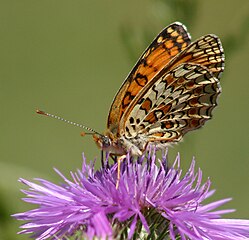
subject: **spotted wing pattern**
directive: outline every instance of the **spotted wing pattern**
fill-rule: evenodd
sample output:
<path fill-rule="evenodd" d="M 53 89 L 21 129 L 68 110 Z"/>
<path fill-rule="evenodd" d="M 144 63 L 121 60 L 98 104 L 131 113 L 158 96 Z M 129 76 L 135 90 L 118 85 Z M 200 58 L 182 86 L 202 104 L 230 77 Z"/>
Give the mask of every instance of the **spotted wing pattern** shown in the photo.
<path fill-rule="evenodd" d="M 190 37 L 184 25 L 180 23 L 173 23 L 164 29 L 155 39 L 142 55 L 141 57 L 122 85 L 114 99 L 109 113 L 107 126 L 109 130 L 115 134 L 119 135 L 118 126 L 121 118 L 126 109 L 141 90 L 152 81 L 157 74 L 168 64 L 171 59 L 175 57 L 178 53 L 184 50 L 190 43 Z"/>
<path fill-rule="evenodd" d="M 152 92 L 155 87 L 156 83 L 158 79 L 163 78 L 166 74 L 175 69 L 181 64 L 185 63 L 194 64 L 206 68 L 211 76 L 217 78 L 217 81 L 224 69 L 224 54 L 222 46 L 218 37 L 210 34 L 202 37 L 186 47 L 186 48 L 172 59 L 139 93 L 133 100 L 126 109 L 119 124 L 119 133 L 127 135 L 127 122 L 130 117 L 135 110 L 133 109 L 137 109 L 140 102 L 144 95 Z M 147 103 L 147 111 L 150 112 L 153 110 L 152 105 L 151 106 L 148 101 L 145 104 Z M 205 121 L 201 121 L 200 126 L 204 124 Z M 185 127 L 188 131 L 193 129 L 191 128 Z M 178 83 L 180 88 L 181 84 L 180 81 L 176 83 Z M 133 132 L 129 128 L 129 133 Z M 167 98 L 167 94 L 163 96 Z M 157 118 L 153 118 L 156 122 Z M 169 108 L 168 111 L 172 111 Z M 163 114 L 166 114 L 165 110 Z M 137 132 L 137 129 L 133 130 Z M 136 117 L 133 119 L 137 119 Z"/>
<path fill-rule="evenodd" d="M 112 143 L 111 148 L 112 153 L 121 155 L 129 151 L 135 155 L 141 155 L 147 145 L 155 145 L 158 147 L 164 147 L 170 143 L 179 142 L 186 133 L 190 131 L 201 127 L 208 120 L 212 117 L 212 111 L 217 104 L 217 99 L 221 91 L 219 80 L 222 72 L 224 71 L 224 52 L 220 41 L 218 37 L 212 34 L 206 35 L 191 43 L 189 35 L 185 27 L 179 23 L 174 23 L 163 30 L 152 43 L 142 56 L 121 87 L 115 98 L 111 107 L 108 119 L 108 128 L 106 133 Z"/>
<path fill-rule="evenodd" d="M 125 123 L 125 137 L 128 139 L 141 150 L 144 150 L 147 143 L 159 143 L 163 146 L 164 143 L 176 142 L 180 141 L 184 134 L 189 131 L 196 129 L 202 126 L 207 120 L 211 118 L 211 113 L 214 107 L 217 105 L 216 100 L 221 90 L 218 79 L 213 76 L 212 72 L 205 67 L 198 64 L 184 63 L 174 69 L 168 72 L 157 80 L 150 89 L 145 92 L 131 112 Z"/>
<path fill-rule="evenodd" d="M 177 55 L 171 62 L 168 69 L 173 69 L 178 65 L 181 63 L 187 63 L 185 62 L 199 64 L 208 68 L 216 78 L 220 79 L 221 74 L 224 70 L 224 59 L 225 61 L 224 52 L 220 40 L 217 36 L 213 34 L 209 34 L 202 37 L 191 44 L 184 50 Z"/>

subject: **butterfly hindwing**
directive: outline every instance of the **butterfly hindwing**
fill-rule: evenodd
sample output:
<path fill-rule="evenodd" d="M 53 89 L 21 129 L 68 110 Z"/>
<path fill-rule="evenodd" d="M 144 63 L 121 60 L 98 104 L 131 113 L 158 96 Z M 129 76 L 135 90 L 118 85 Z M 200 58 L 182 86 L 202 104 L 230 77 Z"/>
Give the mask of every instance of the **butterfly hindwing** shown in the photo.
<path fill-rule="evenodd" d="M 212 72 L 202 65 L 189 63 L 183 63 L 174 69 L 168 72 L 156 81 L 152 87 L 144 94 L 131 112 L 125 124 L 125 136 L 133 142 L 135 143 L 139 136 L 144 136 L 144 143 L 149 142 L 167 142 L 167 143 L 179 141 L 186 132 L 193 130 L 202 126 L 207 120 L 211 118 L 211 113 L 214 107 L 217 105 L 216 100 L 221 90 L 218 79 L 213 76 Z"/>

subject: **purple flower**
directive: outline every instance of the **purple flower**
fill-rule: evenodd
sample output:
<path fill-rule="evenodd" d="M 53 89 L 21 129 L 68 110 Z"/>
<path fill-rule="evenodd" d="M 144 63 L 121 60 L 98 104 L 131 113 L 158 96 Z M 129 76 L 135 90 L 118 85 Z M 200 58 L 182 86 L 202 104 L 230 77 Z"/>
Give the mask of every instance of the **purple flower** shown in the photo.
<path fill-rule="evenodd" d="M 34 209 L 26 212 L 13 215 L 16 219 L 28 221 L 21 226 L 23 234 L 32 233 L 32 237 L 38 239 L 64 239 L 73 235 L 76 239 L 92 239 L 96 237 L 103 239 L 137 238 L 150 239 L 166 238 L 175 239 L 210 239 L 214 240 L 249 239 L 249 220 L 222 219 L 221 215 L 232 212 L 234 210 L 215 210 L 219 207 L 232 199 L 225 199 L 207 204 L 201 202 L 213 195 L 214 191 L 210 189 L 210 179 L 201 185 L 202 171 L 194 172 L 195 161 L 193 160 L 187 173 L 183 176 L 180 166 L 180 156 L 177 157 L 172 167 L 168 168 L 166 155 L 162 155 L 162 160 L 156 159 L 155 151 L 150 151 L 138 159 L 134 159 L 128 155 L 122 165 L 122 170 L 119 188 L 116 190 L 117 168 L 116 164 L 109 166 L 107 159 L 106 166 L 96 171 L 93 163 L 87 165 L 84 156 L 82 169 L 71 175 L 72 180 L 67 179 L 58 170 L 54 170 L 62 177 L 64 184 L 57 185 L 42 179 L 36 179 L 38 184 L 23 179 L 19 180 L 30 188 L 22 191 L 28 196 L 22 200 L 39 206 Z"/>

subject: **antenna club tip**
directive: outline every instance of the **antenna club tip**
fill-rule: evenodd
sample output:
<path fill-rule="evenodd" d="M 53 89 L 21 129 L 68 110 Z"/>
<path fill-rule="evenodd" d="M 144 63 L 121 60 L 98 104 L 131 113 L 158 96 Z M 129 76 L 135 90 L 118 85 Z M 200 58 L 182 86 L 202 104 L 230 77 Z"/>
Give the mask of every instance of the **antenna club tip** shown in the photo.
<path fill-rule="evenodd" d="M 80 134 L 83 138 L 86 134 L 85 132 L 81 132 Z"/>
<path fill-rule="evenodd" d="M 36 113 L 39 114 L 43 115 L 47 115 L 45 112 L 39 109 L 36 109 Z"/>

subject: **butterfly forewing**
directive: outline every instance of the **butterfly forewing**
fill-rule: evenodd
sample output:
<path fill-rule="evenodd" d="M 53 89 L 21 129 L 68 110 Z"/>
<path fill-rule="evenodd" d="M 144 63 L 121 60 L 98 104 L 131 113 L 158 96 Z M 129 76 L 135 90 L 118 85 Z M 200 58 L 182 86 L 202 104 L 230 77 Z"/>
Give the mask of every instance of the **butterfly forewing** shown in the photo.
<path fill-rule="evenodd" d="M 174 68 L 179 64 L 188 62 L 189 63 L 194 63 L 199 64 L 206 67 L 212 72 L 215 77 L 220 78 L 221 74 L 224 70 L 224 52 L 220 41 L 218 37 L 212 34 L 210 34 L 202 37 L 197 40 L 191 44 L 184 50 L 175 57 L 169 65 L 168 68 L 169 70 Z"/>
<path fill-rule="evenodd" d="M 119 129 L 118 125 L 124 112 L 133 100 L 142 89 L 151 82 L 154 78 L 169 62 L 173 58 L 180 52 L 186 48 L 190 43 L 190 36 L 187 31 L 184 25 L 177 23 L 173 23 L 164 29 L 155 39 L 142 55 L 135 66 L 126 79 L 115 97 L 110 110 L 108 118 L 108 129 L 112 131 L 115 134 L 119 135 Z"/>

